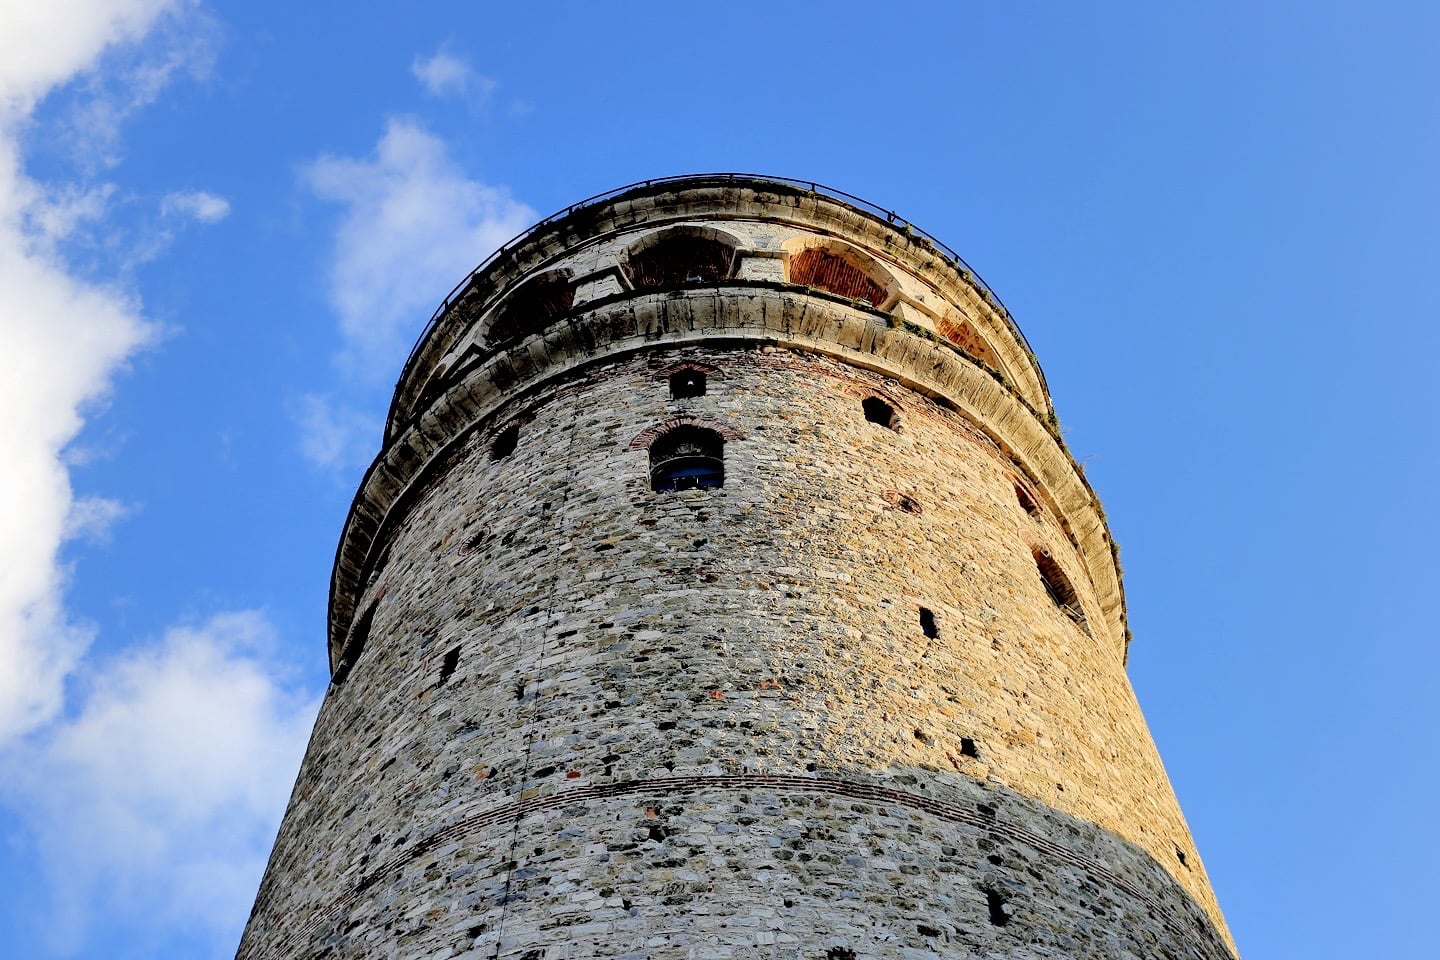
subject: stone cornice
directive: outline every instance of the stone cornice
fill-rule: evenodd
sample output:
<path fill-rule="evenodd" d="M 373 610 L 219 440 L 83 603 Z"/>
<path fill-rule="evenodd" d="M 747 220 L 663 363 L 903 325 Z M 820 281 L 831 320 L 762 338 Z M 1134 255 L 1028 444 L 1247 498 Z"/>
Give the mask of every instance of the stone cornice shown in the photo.
<path fill-rule="evenodd" d="M 1098 640 L 1123 659 L 1127 638 L 1123 590 L 1113 548 L 1100 505 L 1082 472 L 1037 410 L 1011 385 L 943 339 L 881 313 L 821 293 L 773 283 L 732 281 L 721 284 L 658 292 L 628 293 L 589 303 L 530 338 L 475 358 L 468 367 L 451 372 L 447 389 L 429 394 L 427 405 L 398 427 L 367 473 L 351 508 L 336 556 L 330 594 L 329 645 L 332 669 L 338 662 L 369 571 L 384 548 L 385 533 L 404 516 L 431 471 L 505 405 L 586 367 L 634 352 L 699 344 L 772 345 L 827 356 L 892 378 L 912 389 L 938 399 L 985 431 L 1029 477 L 1052 504 L 1085 567 L 1102 609 L 1091 621 Z"/>

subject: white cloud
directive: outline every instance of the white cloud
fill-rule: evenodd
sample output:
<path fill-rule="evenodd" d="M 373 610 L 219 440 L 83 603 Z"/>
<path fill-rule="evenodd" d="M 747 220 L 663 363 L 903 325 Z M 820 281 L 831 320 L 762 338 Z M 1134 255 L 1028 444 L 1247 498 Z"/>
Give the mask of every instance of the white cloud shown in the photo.
<path fill-rule="evenodd" d="M 35 105 L 65 84 L 80 84 L 79 116 L 99 124 L 94 142 L 109 152 L 120 119 L 152 99 L 179 68 L 195 69 L 194 46 L 175 32 L 155 49 L 135 46 L 191 0 L 57 0 L 30 4 L 0 0 L 0 410 L 0 446 L 6 458 L 0 477 L 0 573 L 0 795 L 26 832 L 10 833 L 12 845 L 35 854 L 34 872 L 53 901 L 57 948 L 74 949 L 103 915 L 110 943 L 135 942 L 114 928 L 127 928 L 141 939 L 187 932 L 216 943 L 215 956 L 232 948 L 264 863 L 316 706 L 314 696 L 275 676 L 273 631 L 259 613 L 228 614 L 97 663 L 82 661 L 92 631 L 66 614 L 61 549 L 67 539 L 102 536 L 127 508 L 105 497 L 75 498 L 68 472 L 78 459 L 73 442 L 127 360 L 158 335 L 132 292 L 79 277 L 61 251 L 88 228 L 104 227 L 113 190 L 107 183 L 39 184 L 25 172 L 24 149 Z M 198 193 L 172 195 L 166 215 L 214 222 L 229 209 L 223 198 Z M 64 710 L 66 685 L 86 692 Z"/>
<path fill-rule="evenodd" d="M 317 195 L 344 207 L 335 238 L 334 258 L 329 272 L 330 298 L 346 338 L 345 362 L 351 371 L 376 379 L 394 374 L 440 299 L 484 257 L 536 219 L 533 209 L 514 200 L 505 189 L 470 179 L 450 157 L 445 143 L 411 119 L 391 119 L 371 159 L 322 157 L 307 167 L 306 178 Z"/>
<path fill-rule="evenodd" d="M 226 218 L 231 210 L 229 201 L 223 197 L 204 191 L 175 191 L 162 198 L 160 209 L 162 216 L 191 219 L 208 224 L 216 223 Z"/>
<path fill-rule="evenodd" d="M 383 424 L 378 417 L 353 409 L 336 405 L 330 398 L 308 393 L 292 406 L 291 415 L 299 428 L 301 453 L 311 464 L 321 468 L 334 469 L 366 466 L 379 448 Z"/>
<path fill-rule="evenodd" d="M 101 220 L 105 214 L 114 191 L 113 184 L 72 184 L 53 187 L 34 197 L 24 208 L 26 226 L 35 232 L 35 241 L 41 245 L 52 245 L 70 237 L 81 225 Z"/>
<path fill-rule="evenodd" d="M 274 629 L 257 611 L 219 615 L 197 627 L 171 629 L 157 645 L 147 645 L 96 666 L 89 674 L 90 688 L 78 713 L 12 753 L 6 791 L 33 830 L 54 912 L 49 921 L 62 952 L 83 945 L 88 928 L 104 916 L 109 937 L 117 927 L 213 936 L 217 949 L 232 948 L 253 897 L 318 705 L 317 698 L 274 678 Z"/>
<path fill-rule="evenodd" d="M 465 60 L 442 50 L 427 58 L 416 58 L 411 67 L 412 72 L 430 94 L 435 96 L 456 95 L 470 100 L 477 105 L 487 100 L 497 86 L 496 81 L 478 74 Z"/>
<path fill-rule="evenodd" d="M 132 115 L 154 103 L 164 88 L 180 76 L 199 81 L 207 78 L 214 64 L 215 33 L 219 29 L 205 16 L 192 8 L 187 17 L 158 17 L 143 43 L 112 47 L 104 55 L 101 66 L 86 73 L 73 88 L 63 132 L 73 160 L 90 170 L 113 166 L 120 161 L 121 128 Z M 177 0 L 173 8 L 191 8 L 191 0 Z"/>
<path fill-rule="evenodd" d="M 0 314 L 6 321 L 5 350 L 0 352 L 0 449 L 6 450 L 6 466 L 0 473 L 0 502 L 13 506 L 0 512 L 0 552 L 7 560 L 0 568 L 0 742 L 43 720 L 58 707 L 61 680 L 85 645 L 86 634 L 68 624 L 60 605 L 63 577 L 56 559 L 72 507 L 72 491 L 61 453 L 82 427 L 84 409 L 104 396 L 115 373 L 151 333 L 132 299 L 117 291 L 87 284 L 67 274 L 63 263 L 21 228 L 14 214 L 15 188 L 22 186 L 13 152 L 0 159 L 0 203 L 11 200 L 11 217 L 0 216 Z"/>
<path fill-rule="evenodd" d="M 3 11 L 4 29 L 0 29 L 0 118 L 0 123 L 26 118 L 42 97 L 90 67 L 106 48 L 137 41 L 150 31 L 160 16 L 188 4 L 186 0 L 51 0 L 45 3 L 8 2 Z"/>
<path fill-rule="evenodd" d="M 110 530 L 116 522 L 132 512 L 129 507 L 117 500 L 95 496 L 76 498 L 72 503 L 63 535 L 65 540 L 88 540 L 94 542 L 103 542 L 108 540 Z"/>
<path fill-rule="evenodd" d="M 0 352 L 0 446 L 7 454 L 0 478 L 0 555 L 6 558 L 0 566 L 0 744 L 39 726 L 60 709 L 63 682 L 90 641 L 89 630 L 72 622 L 63 609 L 64 571 L 57 557 L 65 536 L 87 525 L 83 516 L 77 521 L 64 451 L 81 429 L 86 411 L 102 400 L 123 363 L 154 334 L 131 294 L 75 277 L 57 247 L 82 222 L 103 216 L 109 188 L 83 185 L 44 189 L 25 174 L 21 144 L 33 108 L 46 94 L 93 66 L 107 49 L 140 39 L 165 13 L 183 7 L 181 0 L 73 0 L 59 3 L 7 4 L 0 29 L 0 313 L 5 325 L 5 349 Z"/>

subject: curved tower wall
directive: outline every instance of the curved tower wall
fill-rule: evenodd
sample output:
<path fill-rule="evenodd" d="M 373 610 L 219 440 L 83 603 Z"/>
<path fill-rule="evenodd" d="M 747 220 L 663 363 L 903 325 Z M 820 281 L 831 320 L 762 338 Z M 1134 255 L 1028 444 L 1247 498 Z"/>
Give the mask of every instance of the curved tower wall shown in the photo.
<path fill-rule="evenodd" d="M 1234 949 L 1126 677 L 1123 596 L 1100 506 L 1055 433 L 1042 374 L 1010 319 L 973 276 L 917 233 L 839 199 L 779 182 L 698 177 L 633 189 L 547 221 L 500 253 L 449 301 L 401 376 L 382 451 L 358 494 L 338 552 L 331 601 L 331 684 L 238 956 L 243 957 L 894 957 L 909 956 L 1230 957 Z M 649 447 L 678 426 L 723 441 L 723 487 L 654 491 Z M 679 236 L 681 256 L 729 249 L 720 277 L 678 273 L 645 252 Z M 674 399 L 675 374 L 704 382 L 704 395 Z"/>

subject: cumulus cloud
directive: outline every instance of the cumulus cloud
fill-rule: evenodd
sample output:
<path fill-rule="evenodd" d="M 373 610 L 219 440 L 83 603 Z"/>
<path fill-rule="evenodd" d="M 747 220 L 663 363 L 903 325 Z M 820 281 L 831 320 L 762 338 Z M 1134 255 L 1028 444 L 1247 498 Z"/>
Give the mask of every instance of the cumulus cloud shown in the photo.
<path fill-rule="evenodd" d="M 149 644 L 97 665 L 85 676 L 89 689 L 78 712 L 20 748 L 6 789 L 32 827 L 54 912 L 49 922 L 61 952 L 81 947 L 98 915 L 105 914 L 113 925 L 165 929 L 169 936 L 191 931 L 232 949 L 255 891 L 319 702 L 296 683 L 276 679 L 274 663 L 275 632 L 262 613 L 247 611 L 219 615 L 200 625 L 171 629 L 158 644 Z"/>
<path fill-rule="evenodd" d="M 413 74 L 430 94 L 436 96 L 455 95 L 479 104 L 487 100 L 497 86 L 496 81 L 479 74 L 464 60 L 441 49 L 428 58 L 416 58 L 411 67 Z"/>
<path fill-rule="evenodd" d="M 52 0 L 46 3 L 7 3 L 4 13 L 7 28 L 0 31 L 0 113 L 12 120 L 26 117 L 43 96 L 91 66 L 105 49 L 139 40 L 151 30 L 161 15 L 188 4 L 183 0 Z"/>
<path fill-rule="evenodd" d="M 103 912 L 112 944 L 181 931 L 231 949 L 256 884 L 316 707 L 315 696 L 277 672 L 272 628 L 257 612 L 226 614 L 98 662 L 84 656 L 93 632 L 67 614 L 61 548 L 68 539 L 102 537 L 128 509 L 113 498 L 75 496 L 68 471 L 78 460 L 73 442 L 130 357 L 157 336 L 132 291 L 81 277 L 63 253 L 85 229 L 105 227 L 114 187 L 98 183 L 40 184 L 27 174 L 24 160 L 36 105 L 63 86 L 99 125 L 101 147 L 127 113 L 150 101 L 186 59 L 168 39 L 157 53 L 137 45 L 167 22 L 184 38 L 170 16 L 191 6 L 189 0 L 52 0 L 46 3 L 7 3 L 0 11 L 0 326 L 0 445 L 6 459 L 0 482 L 0 734 L 0 797 L 23 830 L 9 832 L 10 849 L 35 854 L 31 871 L 54 905 L 54 915 L 36 923 L 56 932 L 58 950 L 74 949 Z M 229 210 L 222 197 L 190 191 L 163 200 L 161 216 L 214 222 Z M 120 80 L 97 65 L 118 56 Z M 136 938 L 113 932 L 128 925 Z"/>
<path fill-rule="evenodd" d="M 7 560 L 0 568 L 0 742 L 41 722 L 58 708 L 61 681 L 85 645 L 88 634 L 68 623 L 60 604 L 64 578 L 57 559 L 74 500 L 62 452 L 82 427 L 84 410 L 104 396 L 117 369 L 152 334 L 133 300 L 121 292 L 81 282 L 68 274 L 52 253 L 23 230 L 16 215 L 14 187 L 20 183 L 13 150 L 0 160 L 0 202 L 11 201 L 10 217 L 0 216 L 0 314 L 6 321 L 6 349 L 0 353 L 0 449 L 6 450 L 6 466 L 0 473 L 0 502 L 12 506 L 0 512 L 0 552 Z"/>
<path fill-rule="evenodd" d="M 321 157 L 306 168 L 305 179 L 320 198 L 342 205 L 329 275 L 329 297 L 347 341 L 343 359 L 348 370 L 374 380 L 394 374 L 439 301 L 473 266 L 535 219 L 534 210 L 512 198 L 507 190 L 472 179 L 450 158 L 446 144 L 411 119 L 391 119 L 371 158 Z"/>
<path fill-rule="evenodd" d="M 383 427 L 381 419 L 362 411 L 336 404 L 330 397 L 308 394 L 292 405 L 291 414 L 300 431 L 301 454 L 314 466 L 327 469 L 340 469 L 365 466 L 378 448 Z"/>
<path fill-rule="evenodd" d="M 160 208 L 162 216 L 194 220 L 202 223 L 211 224 L 219 222 L 227 217 L 231 209 L 229 201 L 222 197 L 203 190 L 171 192 L 162 198 Z"/>
<path fill-rule="evenodd" d="M 63 680 L 90 641 L 90 631 L 71 622 L 63 608 L 64 571 L 57 558 L 65 536 L 87 526 L 73 519 L 74 502 L 63 452 L 83 426 L 85 412 L 103 399 L 124 362 L 154 334 L 132 294 L 79 278 L 71 273 L 58 247 L 78 223 L 102 216 L 109 188 L 99 186 L 42 187 L 26 175 L 21 153 L 32 109 L 48 93 L 93 65 L 109 47 L 140 39 L 165 13 L 184 5 L 178 0 L 74 0 L 60 3 L 10 5 L 0 35 L 0 314 L 5 324 L 5 349 L 0 352 L 0 449 L 6 450 L 6 466 L 0 473 L 0 520 L 0 606 L 0 744 L 38 726 L 60 709 Z"/>

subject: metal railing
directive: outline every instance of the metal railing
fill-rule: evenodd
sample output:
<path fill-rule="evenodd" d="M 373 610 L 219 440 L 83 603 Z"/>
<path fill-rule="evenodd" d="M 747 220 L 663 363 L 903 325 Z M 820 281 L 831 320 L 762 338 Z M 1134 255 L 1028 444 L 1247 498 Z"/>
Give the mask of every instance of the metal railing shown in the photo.
<path fill-rule="evenodd" d="M 984 292 L 1027 351 L 1033 356 L 1033 350 L 999 297 L 961 256 L 942 241 L 898 215 L 852 194 L 811 181 L 764 175 L 736 173 L 711 173 L 669 176 L 630 183 L 581 200 L 539 221 L 499 247 L 468 273 L 445 298 L 417 339 L 402 369 L 398 383 L 403 384 L 417 355 L 435 328 L 476 277 L 535 233 L 584 209 L 638 190 L 673 185 L 701 186 L 715 184 L 783 185 L 838 200 L 905 230 L 910 235 L 922 238 L 947 258 L 971 283 Z"/>

